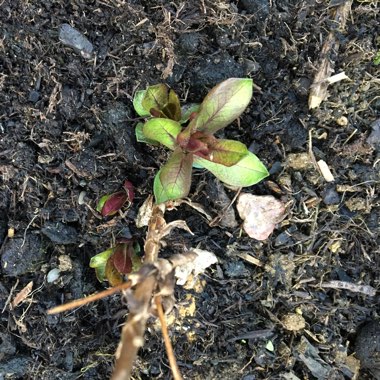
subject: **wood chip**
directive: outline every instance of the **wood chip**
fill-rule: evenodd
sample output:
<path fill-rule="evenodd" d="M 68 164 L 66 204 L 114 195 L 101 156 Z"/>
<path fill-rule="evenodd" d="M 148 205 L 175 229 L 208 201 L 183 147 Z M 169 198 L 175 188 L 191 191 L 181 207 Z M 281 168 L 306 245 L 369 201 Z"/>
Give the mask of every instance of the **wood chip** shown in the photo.
<path fill-rule="evenodd" d="M 361 293 L 370 296 L 375 296 L 376 294 L 376 289 L 368 285 L 358 285 L 353 283 L 342 281 L 332 281 L 324 283 L 323 283 L 319 286 L 323 288 L 328 288 L 346 290 L 356 293 Z"/>
<path fill-rule="evenodd" d="M 333 76 L 330 75 L 334 70 L 334 57 L 339 51 L 341 35 L 345 27 L 347 18 L 348 18 L 351 8 L 352 0 L 348 0 L 339 3 L 336 7 L 331 8 L 333 19 L 337 27 L 331 30 L 324 43 L 320 53 L 320 57 L 317 72 L 310 90 L 308 102 L 309 109 L 317 108 L 327 96 L 328 92 L 327 91 L 328 85 L 346 77 L 343 72 Z"/>
<path fill-rule="evenodd" d="M 16 295 L 11 304 L 12 308 L 15 308 L 25 300 L 31 292 L 33 287 L 33 281 L 31 281 Z"/>
<path fill-rule="evenodd" d="M 250 263 L 256 266 L 263 267 L 264 264 L 258 259 L 244 252 L 240 252 L 242 253 L 237 253 L 236 255 L 244 260 L 245 260 Z"/>

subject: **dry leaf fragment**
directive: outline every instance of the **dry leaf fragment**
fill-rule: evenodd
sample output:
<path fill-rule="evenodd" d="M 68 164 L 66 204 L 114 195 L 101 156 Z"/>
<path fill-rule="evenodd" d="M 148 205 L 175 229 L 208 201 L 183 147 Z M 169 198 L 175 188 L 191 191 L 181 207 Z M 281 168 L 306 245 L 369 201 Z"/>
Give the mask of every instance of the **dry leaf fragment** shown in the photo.
<path fill-rule="evenodd" d="M 136 220 L 136 224 L 137 228 L 141 228 L 149 225 L 149 222 L 152 216 L 153 210 L 153 197 L 150 195 L 144 202 L 142 206 L 140 207 Z"/>
<path fill-rule="evenodd" d="M 197 254 L 193 261 L 191 261 L 179 266 L 175 270 L 175 276 L 177 279 L 177 285 L 185 285 L 191 273 L 193 273 L 195 277 L 199 274 L 204 272 L 209 266 L 218 262 L 218 260 L 214 253 L 209 251 L 208 251 L 195 248 L 188 251 Z"/>
<path fill-rule="evenodd" d="M 239 197 L 237 203 L 237 209 L 240 216 L 244 221 L 243 228 L 246 233 L 252 238 L 259 240 L 263 240 L 267 239 L 274 229 L 276 225 L 283 220 L 285 213 L 285 207 L 283 203 L 272 196 L 259 196 L 243 193 Z"/>

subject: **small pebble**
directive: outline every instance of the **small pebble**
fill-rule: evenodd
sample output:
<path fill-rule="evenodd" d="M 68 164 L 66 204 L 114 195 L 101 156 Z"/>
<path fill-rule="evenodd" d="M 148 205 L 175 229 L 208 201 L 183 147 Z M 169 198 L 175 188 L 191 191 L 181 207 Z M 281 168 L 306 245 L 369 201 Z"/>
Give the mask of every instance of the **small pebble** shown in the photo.
<path fill-rule="evenodd" d="M 344 127 L 348 125 L 348 121 L 347 117 L 343 116 L 340 117 L 336 119 L 336 123 L 340 126 Z"/>
<path fill-rule="evenodd" d="M 40 96 L 40 93 L 37 91 L 33 90 L 31 91 L 30 91 L 28 99 L 30 102 L 35 103 L 39 100 Z"/>
<path fill-rule="evenodd" d="M 55 269 L 50 270 L 47 275 L 47 281 L 48 283 L 52 283 L 56 281 L 60 276 L 60 270 L 57 268 L 53 268 Z"/>
<path fill-rule="evenodd" d="M 62 24 L 59 29 L 59 40 L 64 44 L 70 47 L 82 55 L 82 57 L 87 59 L 91 58 L 94 49 L 92 43 L 83 35 L 77 30 L 72 27 L 68 24 Z"/>
<path fill-rule="evenodd" d="M 313 163 L 308 153 L 293 153 L 288 155 L 287 159 L 287 163 L 289 167 L 295 170 L 303 170 L 313 168 Z"/>
<path fill-rule="evenodd" d="M 334 186 L 327 186 L 322 193 L 323 201 L 326 205 L 332 205 L 339 204 L 340 202 L 340 197 L 338 193 L 336 191 Z"/>
<path fill-rule="evenodd" d="M 304 329 L 306 324 L 304 319 L 302 315 L 294 313 L 290 313 L 292 314 L 287 314 L 283 317 L 281 322 L 282 322 L 284 328 L 289 331 L 298 331 Z"/>

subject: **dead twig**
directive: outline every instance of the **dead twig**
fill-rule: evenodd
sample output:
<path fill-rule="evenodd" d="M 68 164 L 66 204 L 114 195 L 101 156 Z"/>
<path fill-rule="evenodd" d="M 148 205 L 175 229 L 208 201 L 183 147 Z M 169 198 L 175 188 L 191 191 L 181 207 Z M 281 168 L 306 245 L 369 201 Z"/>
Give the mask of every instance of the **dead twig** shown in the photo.
<path fill-rule="evenodd" d="M 129 281 L 119 285 L 106 290 L 89 296 L 81 299 L 75 300 L 71 302 L 58 306 L 48 310 L 46 314 L 55 314 L 74 309 L 87 304 L 106 297 L 121 291 L 129 288 L 132 286 L 132 282 Z"/>
<path fill-rule="evenodd" d="M 155 267 L 151 265 L 144 265 L 139 272 L 146 275 L 144 281 L 138 284 L 133 292 L 129 291 L 127 295 L 129 310 L 128 318 L 122 330 L 121 339 L 116 354 L 116 358 L 115 367 L 112 375 L 111 380 L 126 380 L 130 378 L 134 361 L 137 355 L 138 350 L 143 344 L 143 337 L 145 332 L 146 322 L 150 314 L 150 308 L 152 296 L 157 283 L 156 277 L 157 271 Z"/>
<path fill-rule="evenodd" d="M 179 370 L 174 353 L 172 345 L 170 339 L 167 326 L 163 309 L 162 305 L 161 296 L 155 296 L 155 304 L 157 309 L 157 313 L 161 324 L 161 328 L 165 345 L 168 358 L 172 372 L 174 380 L 183 380 Z"/>
<path fill-rule="evenodd" d="M 335 78 L 330 78 L 331 74 L 334 70 L 334 60 L 333 55 L 338 53 L 340 44 L 339 37 L 336 32 L 344 30 L 349 13 L 351 8 L 352 0 L 347 0 L 336 7 L 332 9 L 334 21 L 336 23 L 336 27 L 332 30 L 331 30 L 326 39 L 321 50 L 320 54 L 318 67 L 319 67 L 310 90 L 308 102 L 309 109 L 317 108 L 327 96 L 327 89 L 329 84 L 345 78 L 347 77 L 342 72 Z"/>

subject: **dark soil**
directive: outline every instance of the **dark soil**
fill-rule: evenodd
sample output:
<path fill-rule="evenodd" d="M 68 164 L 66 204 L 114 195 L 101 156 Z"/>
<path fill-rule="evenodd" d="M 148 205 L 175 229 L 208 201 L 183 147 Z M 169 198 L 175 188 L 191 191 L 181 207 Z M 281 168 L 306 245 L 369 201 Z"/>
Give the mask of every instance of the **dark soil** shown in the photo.
<path fill-rule="evenodd" d="M 330 85 L 328 97 L 317 110 L 308 111 L 307 98 L 323 42 L 332 27 L 331 8 L 320 1 L 282 0 L 201 1 L 173 2 L 160 0 L 50 1 L 1 1 L 0 5 L 0 172 L 0 379 L 107 379 L 111 375 L 114 354 L 127 309 L 119 294 L 56 317 L 45 314 L 50 307 L 105 289 L 89 266 L 90 257 L 110 247 L 117 236 L 134 236 L 142 246 L 146 231 L 135 227 L 136 212 L 152 190 L 153 177 L 168 153 L 163 149 L 137 143 L 134 136 L 135 117 L 131 101 L 136 90 L 161 82 L 171 85 L 184 101 L 199 102 L 215 84 L 229 77 L 252 77 L 256 86 L 252 102 L 240 121 L 225 129 L 224 136 L 244 142 L 262 159 L 272 173 L 269 179 L 244 191 L 260 195 L 273 195 L 287 204 L 287 216 L 267 241 L 257 242 L 241 233 L 240 220 L 211 227 L 198 212 L 184 205 L 166 215 L 169 220 L 184 219 L 195 235 L 176 230 L 167 238 L 164 256 L 192 247 L 213 251 L 218 256 L 219 264 L 210 268 L 193 290 L 176 289 L 177 304 L 170 330 L 176 356 L 185 379 L 354 379 L 355 337 L 362 324 L 379 318 L 379 296 L 323 287 L 319 285 L 336 280 L 379 288 L 379 137 L 380 75 L 372 59 L 379 50 L 379 4 L 375 1 L 354 1 L 346 30 L 339 33 L 340 48 L 335 57 L 335 73 L 345 71 L 349 79 Z M 160 331 L 152 319 L 135 368 L 134 379 L 171 378 Z M 219 186 L 211 175 L 199 170 L 195 173 L 190 197 L 215 217 L 220 213 L 217 203 L 233 198 L 235 192 Z M 136 186 L 136 199 L 129 212 L 106 221 L 93 211 L 100 196 L 118 190 L 126 177 Z M 69 22 L 92 43 L 95 51 L 89 59 L 59 41 L 59 26 Z M 310 153 L 328 163 L 336 181 L 329 183 L 297 153 Z M 302 314 L 306 327 L 290 332 L 283 318 Z M 32 280 L 34 290 L 20 305 L 11 308 L 12 300 Z M 359 379 L 375 378 L 370 361 L 366 360 Z M 47 273 L 56 267 L 61 270 L 58 281 L 47 283 Z M 257 267 L 239 257 L 244 252 L 264 263 Z"/>

